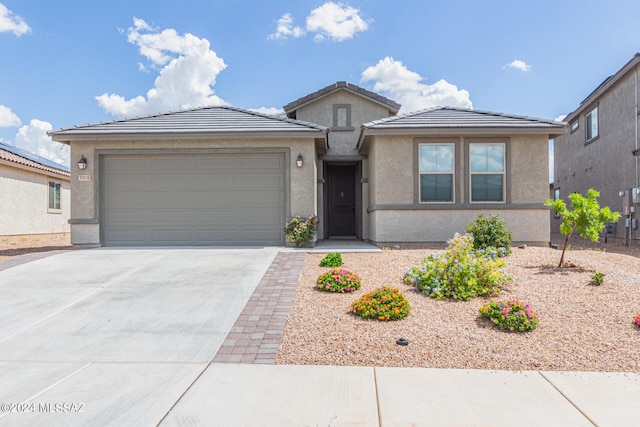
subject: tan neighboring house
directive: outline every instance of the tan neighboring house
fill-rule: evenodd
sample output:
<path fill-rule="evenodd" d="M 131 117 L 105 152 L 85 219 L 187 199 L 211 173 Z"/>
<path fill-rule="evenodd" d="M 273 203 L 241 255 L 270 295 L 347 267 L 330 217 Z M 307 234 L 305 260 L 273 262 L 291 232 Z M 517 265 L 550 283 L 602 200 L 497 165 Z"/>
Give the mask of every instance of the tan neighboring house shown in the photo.
<path fill-rule="evenodd" d="M 0 236 L 67 233 L 71 230 L 68 221 L 70 217 L 70 173 L 68 168 L 22 149 L 5 143 L 0 142 L 0 192 L 2 199 L 0 206 Z"/>
<path fill-rule="evenodd" d="M 380 245 L 422 246 L 445 242 L 480 213 L 496 213 L 506 220 L 517 241 L 545 245 L 549 242 L 549 213 L 543 204 L 548 194 L 548 139 L 563 133 L 566 124 L 547 120 L 454 108 L 436 108 L 399 116 L 400 104 L 352 84 L 340 81 L 283 106 L 286 115 L 270 116 L 232 107 L 210 107 L 63 129 L 49 133 L 54 140 L 71 145 L 72 181 L 71 239 L 73 244 L 132 245 L 284 245 L 283 224 L 296 213 L 304 217 L 317 212 L 320 225 L 318 239 L 360 239 Z M 84 156 L 89 165 L 80 171 L 75 163 Z"/>

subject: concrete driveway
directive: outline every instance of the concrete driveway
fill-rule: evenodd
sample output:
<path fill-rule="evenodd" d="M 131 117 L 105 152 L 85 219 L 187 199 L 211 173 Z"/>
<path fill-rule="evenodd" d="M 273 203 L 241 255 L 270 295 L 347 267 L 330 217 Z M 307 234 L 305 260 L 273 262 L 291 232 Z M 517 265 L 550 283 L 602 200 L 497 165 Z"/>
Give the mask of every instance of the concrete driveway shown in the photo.
<path fill-rule="evenodd" d="M 148 425 L 157 423 L 208 365 L 261 278 L 277 254 L 278 248 L 252 249 L 176 248 L 162 249 L 99 249 L 72 251 L 0 271 L 0 404 L 15 404 L 12 412 L 0 411 L 0 424 L 23 425 Z"/>

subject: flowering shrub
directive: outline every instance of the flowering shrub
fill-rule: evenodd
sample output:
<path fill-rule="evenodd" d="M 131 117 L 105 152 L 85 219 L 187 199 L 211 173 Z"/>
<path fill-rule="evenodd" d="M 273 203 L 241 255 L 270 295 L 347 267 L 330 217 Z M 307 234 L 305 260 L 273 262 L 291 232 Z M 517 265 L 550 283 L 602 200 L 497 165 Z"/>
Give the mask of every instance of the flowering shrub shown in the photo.
<path fill-rule="evenodd" d="M 288 221 L 284 229 L 284 232 L 288 241 L 292 243 L 297 247 L 310 247 L 318 231 L 318 221 L 316 215 L 312 215 L 305 219 L 301 218 L 299 215 L 295 215 L 292 219 Z"/>
<path fill-rule="evenodd" d="M 431 297 L 437 299 L 452 298 L 466 301 L 478 296 L 488 296 L 497 294 L 505 283 L 514 279 L 505 271 L 506 262 L 499 257 L 498 249 L 491 247 L 474 251 L 473 236 L 457 234 L 448 241 L 448 246 L 445 252 L 430 255 L 422 260 L 422 266 L 409 268 L 405 273 L 403 279 L 405 284 L 416 286 L 417 289 Z"/>
<path fill-rule="evenodd" d="M 352 302 L 351 306 L 351 310 L 354 314 L 367 319 L 375 319 L 385 321 L 402 319 L 410 313 L 411 308 L 409 303 L 405 296 L 397 289 L 385 286 L 369 293 Z"/>
<path fill-rule="evenodd" d="M 487 303 L 480 308 L 479 311 L 481 317 L 490 320 L 501 329 L 507 329 L 511 331 L 530 331 L 536 328 L 538 322 L 536 313 L 531 309 L 530 305 L 518 300 L 513 299 L 503 301 Z"/>
<path fill-rule="evenodd" d="M 327 267 L 338 267 L 344 264 L 340 253 L 336 252 L 334 253 L 328 253 L 320 262 L 320 266 Z"/>
<path fill-rule="evenodd" d="M 327 292 L 338 292 L 340 293 L 351 292 L 360 288 L 361 284 L 360 278 L 355 274 L 340 268 L 335 268 L 325 273 L 320 275 L 316 282 L 318 289 Z"/>
<path fill-rule="evenodd" d="M 638 313 L 634 318 L 634 322 L 636 325 L 640 326 L 640 313 Z"/>
<path fill-rule="evenodd" d="M 466 232 L 473 236 L 473 244 L 475 249 L 483 249 L 493 247 L 497 249 L 499 256 L 505 256 L 511 253 L 510 246 L 514 235 L 506 229 L 506 221 L 499 219 L 498 215 L 493 215 L 487 218 L 480 213 L 474 222 L 467 224 L 466 228 Z"/>

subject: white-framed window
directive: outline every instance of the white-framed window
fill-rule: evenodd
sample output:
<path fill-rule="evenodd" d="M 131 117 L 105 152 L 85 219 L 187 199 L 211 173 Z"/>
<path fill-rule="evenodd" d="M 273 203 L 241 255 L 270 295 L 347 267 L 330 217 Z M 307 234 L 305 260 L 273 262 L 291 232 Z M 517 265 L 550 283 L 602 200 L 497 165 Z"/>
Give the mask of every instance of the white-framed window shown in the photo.
<path fill-rule="evenodd" d="M 56 212 L 61 210 L 61 184 L 57 182 L 49 181 L 48 186 L 48 212 Z"/>
<path fill-rule="evenodd" d="M 599 107 L 595 107 L 585 115 L 586 127 L 586 143 L 598 137 L 599 135 L 598 109 Z"/>
<path fill-rule="evenodd" d="M 579 129 L 579 119 L 577 119 L 570 123 L 570 133 L 572 133 Z"/>
<path fill-rule="evenodd" d="M 469 145 L 470 195 L 470 200 L 472 203 L 485 202 L 505 202 L 505 144 L 501 143 L 472 143 Z"/>
<path fill-rule="evenodd" d="M 420 203 L 454 203 L 455 148 L 453 143 L 426 143 L 424 144 L 419 144 L 419 171 Z"/>

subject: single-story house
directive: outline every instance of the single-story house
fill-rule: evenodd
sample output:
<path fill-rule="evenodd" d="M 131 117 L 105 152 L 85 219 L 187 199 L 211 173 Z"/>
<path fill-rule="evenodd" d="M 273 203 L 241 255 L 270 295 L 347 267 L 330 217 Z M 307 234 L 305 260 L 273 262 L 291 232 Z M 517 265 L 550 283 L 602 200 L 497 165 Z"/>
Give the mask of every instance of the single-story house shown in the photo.
<path fill-rule="evenodd" d="M 271 116 L 227 106 L 207 107 L 50 131 L 52 139 L 71 146 L 73 189 L 71 219 L 71 239 L 73 244 L 130 245 L 284 245 L 284 223 L 294 215 L 319 215 L 319 239 L 362 239 L 380 245 L 424 246 L 446 241 L 480 213 L 501 215 L 520 243 L 547 244 L 549 240 L 549 212 L 543 204 L 548 195 L 548 140 L 565 132 L 565 123 L 533 118 L 448 107 L 434 108 L 398 116 L 400 104 L 350 83 L 338 82 L 286 105 L 283 115 Z M 87 158 L 86 169 L 80 170 L 76 162 Z"/>
<path fill-rule="evenodd" d="M 68 167 L 57 163 L 15 146 L 0 141 L 0 192 L 2 199 L 0 206 L 0 236 L 47 234 L 69 233 L 70 203 L 70 172 Z"/>

